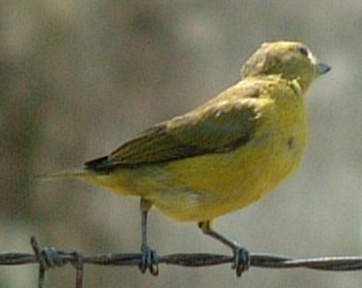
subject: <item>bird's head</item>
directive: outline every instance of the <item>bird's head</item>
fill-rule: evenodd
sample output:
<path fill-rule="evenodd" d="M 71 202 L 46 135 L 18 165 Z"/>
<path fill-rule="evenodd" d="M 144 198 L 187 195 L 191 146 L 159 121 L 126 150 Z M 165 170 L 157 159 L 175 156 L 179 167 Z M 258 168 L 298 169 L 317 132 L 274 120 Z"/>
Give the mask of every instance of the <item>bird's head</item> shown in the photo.
<path fill-rule="evenodd" d="M 326 73 L 331 69 L 328 65 L 318 61 L 309 48 L 305 44 L 298 42 L 294 42 L 278 41 L 280 42 L 265 43 L 254 53 L 242 68 L 241 73 L 242 78 L 269 75 L 278 75 L 287 80 L 297 80 L 303 91 L 306 91 L 311 83 L 319 76 Z"/>

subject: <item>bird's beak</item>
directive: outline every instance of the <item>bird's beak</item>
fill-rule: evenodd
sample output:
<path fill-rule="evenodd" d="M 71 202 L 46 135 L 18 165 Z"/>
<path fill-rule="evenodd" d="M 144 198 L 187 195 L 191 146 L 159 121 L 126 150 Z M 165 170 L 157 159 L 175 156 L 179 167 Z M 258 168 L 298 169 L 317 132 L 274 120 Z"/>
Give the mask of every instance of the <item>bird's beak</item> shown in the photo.
<path fill-rule="evenodd" d="M 315 65 L 316 69 L 318 74 L 321 75 L 325 74 L 331 70 L 331 67 L 328 65 L 324 63 L 317 61 L 317 63 Z"/>

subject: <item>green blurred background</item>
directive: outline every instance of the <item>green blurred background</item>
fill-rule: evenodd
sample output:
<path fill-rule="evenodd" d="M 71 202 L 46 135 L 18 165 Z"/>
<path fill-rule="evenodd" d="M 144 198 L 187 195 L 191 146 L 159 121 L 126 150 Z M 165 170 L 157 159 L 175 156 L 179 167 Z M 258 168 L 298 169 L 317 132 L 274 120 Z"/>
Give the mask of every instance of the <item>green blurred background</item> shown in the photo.
<path fill-rule="evenodd" d="M 312 257 L 328 255 L 361 255 L 362 185 L 362 53 L 362 4 L 361 0 L 299 1 L 215 1 L 137 0 L 101 1 L 1 0 L 0 5 L 0 176 L 1 191 L 0 212 L 0 251 L 30 252 L 29 237 L 35 234 L 42 245 L 51 245 L 69 250 L 79 250 L 86 254 L 138 251 L 140 243 L 140 218 L 137 199 L 122 198 L 101 189 L 70 181 L 38 183 L 31 180 L 32 175 L 80 165 L 85 161 L 108 153 L 129 137 L 155 123 L 183 113 L 212 97 L 238 80 L 241 65 L 263 41 L 299 40 L 308 44 L 320 59 L 333 67 L 333 71 L 314 84 L 307 98 L 311 133 L 306 157 L 299 173 L 262 201 L 242 211 L 223 217 L 216 222 L 216 228 L 238 240 L 252 252 L 266 252 L 301 257 Z M 85 287 L 359 287 L 362 282 L 362 272 L 319 272 L 302 269 L 288 270 L 252 269 L 241 279 L 237 279 L 228 265 L 209 268 L 191 269 L 162 265 L 159 277 L 143 275 L 134 267 L 85 267 Z M 179 252 L 207 252 L 230 253 L 223 246 L 200 234 L 195 224 L 177 224 L 154 211 L 150 220 L 150 242 L 160 254 Z M 31 265 L 18 267 L 0 267 L 0 287 L 36 287 L 37 266 Z M 69 266 L 49 272 L 47 279 L 48 287 L 74 287 L 74 269 Z"/>

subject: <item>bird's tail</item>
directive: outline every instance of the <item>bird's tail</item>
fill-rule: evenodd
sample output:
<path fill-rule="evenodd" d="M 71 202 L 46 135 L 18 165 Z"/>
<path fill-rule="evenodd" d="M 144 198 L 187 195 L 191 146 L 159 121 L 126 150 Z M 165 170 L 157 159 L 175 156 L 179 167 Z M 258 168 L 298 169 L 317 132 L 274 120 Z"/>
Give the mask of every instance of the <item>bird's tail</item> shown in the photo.
<path fill-rule="evenodd" d="M 92 172 L 83 168 L 68 168 L 70 169 L 66 169 L 51 173 L 45 174 L 36 175 L 34 178 L 37 180 L 43 181 L 47 181 L 59 179 L 64 178 L 83 178 L 87 176 Z"/>

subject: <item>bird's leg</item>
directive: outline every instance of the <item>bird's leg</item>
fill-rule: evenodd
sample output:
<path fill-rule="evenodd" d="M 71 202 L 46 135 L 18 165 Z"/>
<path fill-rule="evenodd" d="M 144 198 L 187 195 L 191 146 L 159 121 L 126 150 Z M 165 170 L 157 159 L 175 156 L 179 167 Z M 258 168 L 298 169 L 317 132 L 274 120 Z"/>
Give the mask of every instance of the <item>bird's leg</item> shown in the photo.
<path fill-rule="evenodd" d="M 250 256 L 248 251 L 242 247 L 236 241 L 229 239 L 221 234 L 220 234 L 211 228 L 211 221 L 205 221 L 197 223 L 199 227 L 204 234 L 209 236 L 221 242 L 225 245 L 229 247 L 233 250 L 234 258 L 234 265 L 231 267 L 236 270 L 237 277 L 240 277 L 243 272 L 247 271 L 250 266 Z"/>
<path fill-rule="evenodd" d="M 156 251 L 150 248 L 148 245 L 147 237 L 148 235 L 147 227 L 148 213 L 151 208 L 152 204 L 148 201 L 142 198 L 140 202 L 141 218 L 142 240 L 141 248 L 142 258 L 142 262 L 139 266 L 140 269 L 142 273 L 145 273 L 148 269 L 151 274 L 157 276 L 159 271 L 158 267 Z"/>

